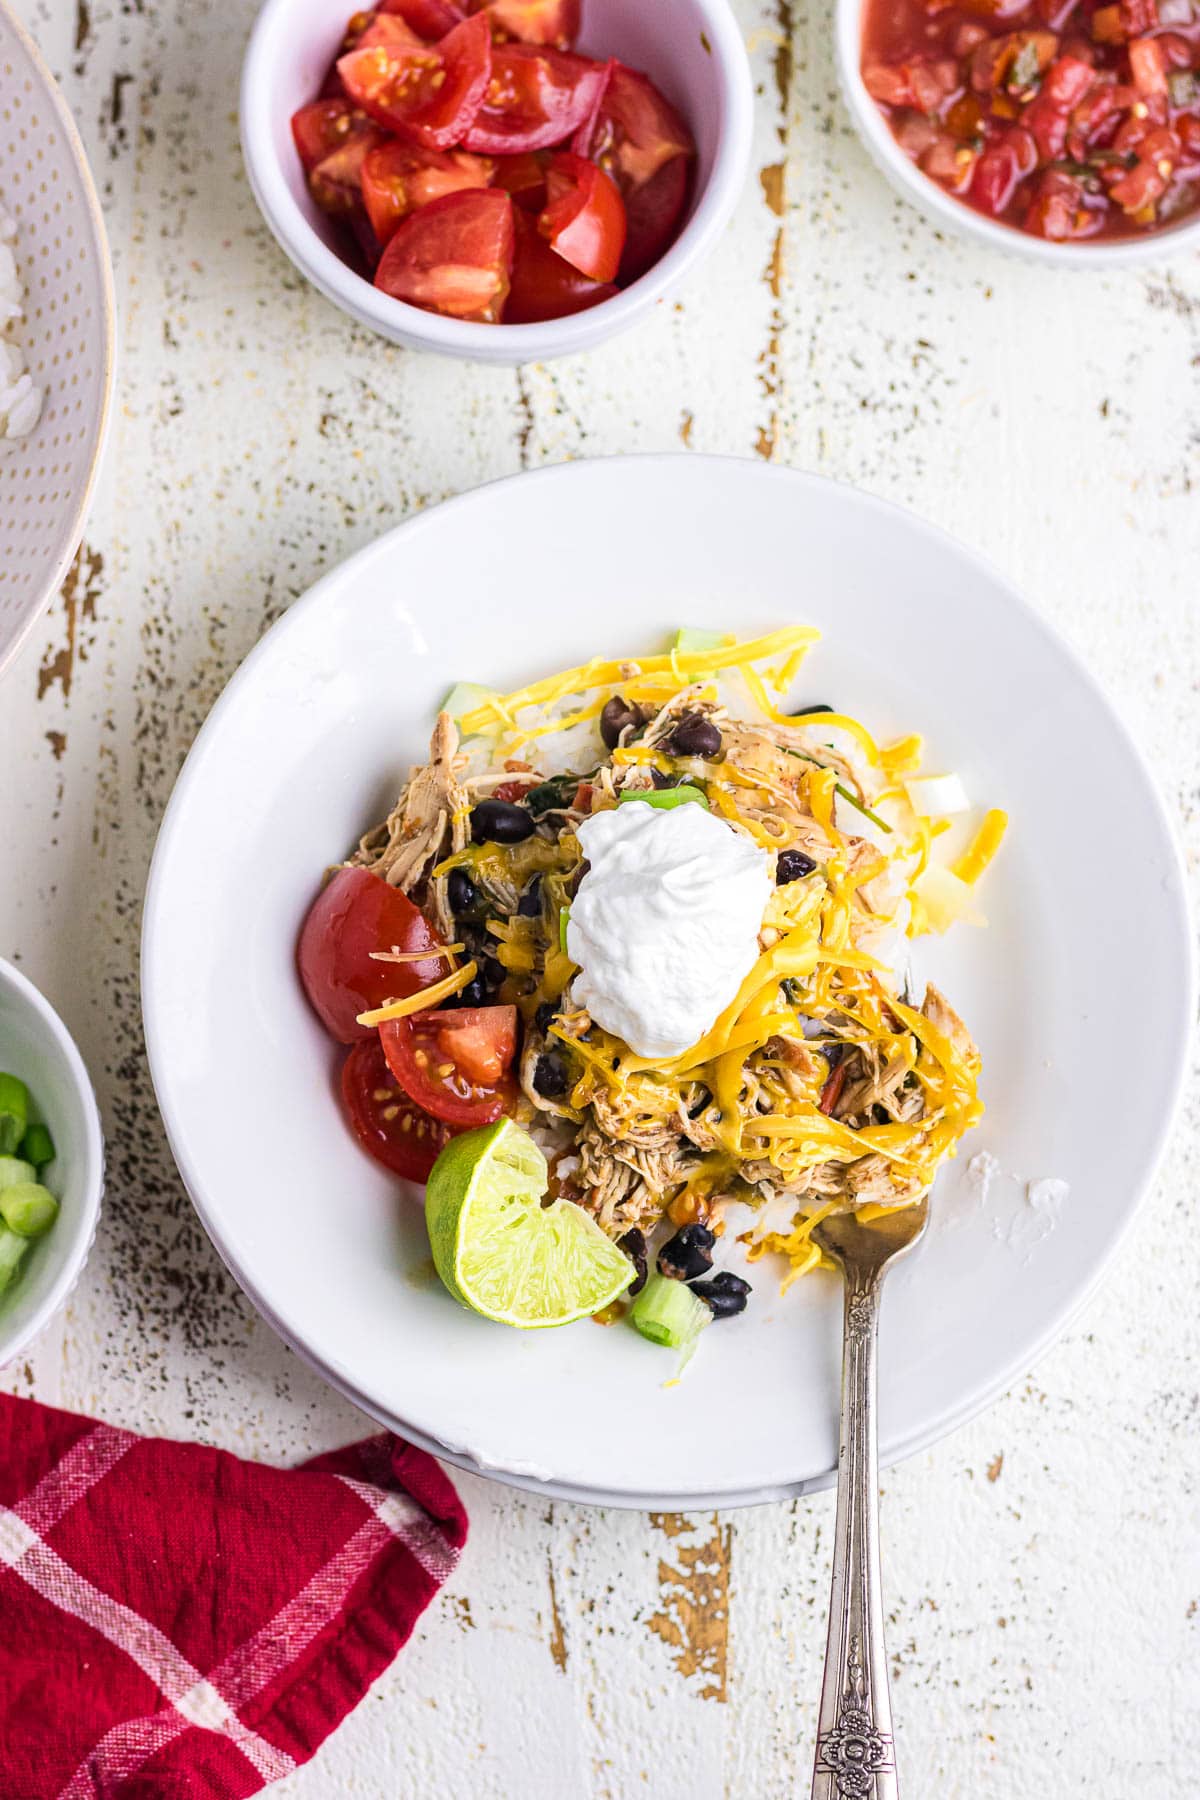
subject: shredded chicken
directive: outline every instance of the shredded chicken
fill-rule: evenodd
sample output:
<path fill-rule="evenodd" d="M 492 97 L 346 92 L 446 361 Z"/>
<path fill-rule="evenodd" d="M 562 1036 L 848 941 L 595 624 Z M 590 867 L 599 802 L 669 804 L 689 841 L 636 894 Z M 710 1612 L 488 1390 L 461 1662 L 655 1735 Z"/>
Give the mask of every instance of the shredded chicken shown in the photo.
<path fill-rule="evenodd" d="M 431 741 L 429 763 L 415 767 L 387 821 L 364 837 L 351 862 L 378 874 L 421 905 L 426 901 L 429 871 L 447 854 L 464 848 L 469 836 L 469 799 L 457 776 L 464 763 L 458 756 L 458 732 L 449 714 L 439 713 Z M 452 926 L 443 895 L 429 896 L 440 931 Z"/>

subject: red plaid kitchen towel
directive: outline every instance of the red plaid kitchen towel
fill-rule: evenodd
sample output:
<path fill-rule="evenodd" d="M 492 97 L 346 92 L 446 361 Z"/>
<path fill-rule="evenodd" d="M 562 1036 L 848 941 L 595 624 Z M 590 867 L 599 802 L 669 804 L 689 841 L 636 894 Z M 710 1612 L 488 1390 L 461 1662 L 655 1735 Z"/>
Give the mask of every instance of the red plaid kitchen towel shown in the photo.
<path fill-rule="evenodd" d="M 306 1762 L 392 1660 L 426 1605 L 454 1567 L 466 1535 L 466 1517 L 451 1485 L 429 1456 L 386 1434 L 317 1458 L 295 1470 L 271 1469 L 204 1446 L 144 1438 L 12 1396 L 0 1396 L 0 1800 L 242 1800 Z"/>

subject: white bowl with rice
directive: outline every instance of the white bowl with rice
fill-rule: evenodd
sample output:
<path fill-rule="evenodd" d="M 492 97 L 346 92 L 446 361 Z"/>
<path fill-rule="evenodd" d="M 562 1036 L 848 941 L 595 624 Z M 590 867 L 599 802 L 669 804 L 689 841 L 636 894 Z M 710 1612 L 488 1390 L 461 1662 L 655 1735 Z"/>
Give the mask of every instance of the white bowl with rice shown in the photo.
<path fill-rule="evenodd" d="M 82 143 L 62 96 L 30 36 L 0 0 L 0 673 L 9 664 L 62 583 L 81 538 L 104 444 L 115 373 L 115 310 L 111 269 L 103 221 Z"/>

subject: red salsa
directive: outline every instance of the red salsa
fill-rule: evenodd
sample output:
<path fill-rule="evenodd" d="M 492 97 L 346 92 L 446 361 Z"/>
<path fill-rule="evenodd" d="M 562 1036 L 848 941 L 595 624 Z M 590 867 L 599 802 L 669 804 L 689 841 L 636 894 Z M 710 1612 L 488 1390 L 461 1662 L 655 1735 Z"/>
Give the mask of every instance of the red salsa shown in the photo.
<path fill-rule="evenodd" d="M 975 210 L 1019 230 L 1054 241 L 1130 238 L 1200 213 L 1200 0 L 865 0 L 861 76 L 903 151 L 932 179 Z"/>
<path fill-rule="evenodd" d="M 292 117 L 293 138 L 314 202 L 337 222 L 347 259 L 385 292 L 414 306 L 472 322 L 521 323 L 556 318 L 594 306 L 641 276 L 672 244 L 684 218 L 695 151 L 687 125 L 646 76 L 616 61 L 587 58 L 571 49 L 580 21 L 580 0 L 383 0 L 377 9 L 354 14 L 318 95 Z"/>

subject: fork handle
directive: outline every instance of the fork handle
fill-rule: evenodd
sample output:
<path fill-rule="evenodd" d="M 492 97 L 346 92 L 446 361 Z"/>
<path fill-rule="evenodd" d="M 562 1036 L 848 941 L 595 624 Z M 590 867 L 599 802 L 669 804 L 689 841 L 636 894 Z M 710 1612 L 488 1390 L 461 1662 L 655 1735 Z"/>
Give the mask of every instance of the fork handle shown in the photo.
<path fill-rule="evenodd" d="M 811 1800 L 897 1800 L 898 1793 L 883 1618 L 878 1541 L 877 1335 L 881 1272 L 850 1269 L 846 1272 L 838 1482 L 830 1612 Z"/>

